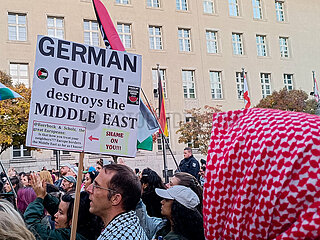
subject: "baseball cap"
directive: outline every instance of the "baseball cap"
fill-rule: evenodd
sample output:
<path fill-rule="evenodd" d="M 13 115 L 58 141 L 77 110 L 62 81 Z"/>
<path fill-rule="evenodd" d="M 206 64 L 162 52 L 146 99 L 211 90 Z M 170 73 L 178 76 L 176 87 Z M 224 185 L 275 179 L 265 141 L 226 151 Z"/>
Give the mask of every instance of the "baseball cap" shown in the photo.
<path fill-rule="evenodd" d="M 71 165 L 70 170 L 76 174 L 74 175 L 78 175 L 78 167 L 74 166 L 72 166 Z"/>
<path fill-rule="evenodd" d="M 72 176 L 62 176 L 62 178 L 72 183 L 76 183 L 77 182 L 75 178 Z"/>
<path fill-rule="evenodd" d="M 175 200 L 177 201 L 184 206 L 190 209 L 192 209 L 196 207 L 200 202 L 199 198 L 194 191 L 193 192 L 190 188 L 180 185 L 176 185 L 166 190 L 158 188 L 155 189 L 157 195 L 158 195 L 163 198 L 168 199 Z"/>
<path fill-rule="evenodd" d="M 66 167 L 71 168 L 72 167 L 70 163 L 64 163 L 60 164 L 60 169 L 62 167 Z"/>
<path fill-rule="evenodd" d="M 89 173 L 95 171 L 95 168 L 91 166 L 92 167 L 89 167 L 88 171 L 83 171 L 83 173 Z"/>

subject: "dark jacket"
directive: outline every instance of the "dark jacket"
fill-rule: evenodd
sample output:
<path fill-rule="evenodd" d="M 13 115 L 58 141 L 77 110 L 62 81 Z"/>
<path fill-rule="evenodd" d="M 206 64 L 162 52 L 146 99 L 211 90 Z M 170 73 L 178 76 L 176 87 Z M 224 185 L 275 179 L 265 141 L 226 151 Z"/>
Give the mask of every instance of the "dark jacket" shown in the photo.
<path fill-rule="evenodd" d="M 25 221 L 28 227 L 33 233 L 36 237 L 37 240 L 70 240 L 71 230 L 70 228 L 50 229 L 50 227 L 42 223 L 41 222 L 43 216 L 44 208 L 44 201 L 47 209 L 49 213 L 53 213 L 57 208 L 57 204 L 59 204 L 59 200 L 53 197 L 48 194 L 45 199 L 37 198 L 34 202 L 30 203 L 26 210 L 24 214 Z M 86 240 L 86 238 L 79 234 L 77 234 L 76 237 L 77 240 Z"/>
<path fill-rule="evenodd" d="M 200 170 L 200 165 L 198 161 L 192 155 L 188 158 L 182 159 L 179 165 L 180 171 L 182 172 L 186 172 L 192 175 L 197 179 L 198 179 L 198 174 Z"/>

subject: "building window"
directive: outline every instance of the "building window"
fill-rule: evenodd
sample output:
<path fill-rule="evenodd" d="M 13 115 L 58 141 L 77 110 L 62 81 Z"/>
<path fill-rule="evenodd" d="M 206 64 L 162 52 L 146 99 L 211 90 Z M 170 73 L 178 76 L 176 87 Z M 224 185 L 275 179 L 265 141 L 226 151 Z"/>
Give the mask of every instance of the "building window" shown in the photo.
<path fill-rule="evenodd" d="M 243 55 L 243 45 L 242 34 L 240 33 L 232 33 L 232 40 L 233 50 L 233 54 L 238 55 Z"/>
<path fill-rule="evenodd" d="M 194 99 L 196 97 L 195 90 L 195 82 L 194 78 L 195 72 L 194 70 L 182 70 L 183 89 L 184 93 L 184 98 L 190 98 Z"/>
<path fill-rule="evenodd" d="M 285 88 L 289 91 L 293 90 L 293 74 L 284 74 L 284 82 Z"/>
<path fill-rule="evenodd" d="M 203 9 L 204 13 L 209 14 L 213 14 L 214 12 L 214 4 L 213 0 L 203 0 Z"/>
<path fill-rule="evenodd" d="M 261 81 L 262 95 L 263 98 L 268 97 L 266 96 L 271 95 L 271 82 L 270 77 L 271 79 L 271 74 L 269 73 L 261 73 L 260 76 Z"/>
<path fill-rule="evenodd" d="M 53 150 L 53 156 L 56 156 L 58 151 L 59 151 L 60 155 L 70 155 L 70 151 L 58 150 Z"/>
<path fill-rule="evenodd" d="M 193 149 L 197 149 L 199 148 L 199 144 L 194 142 L 192 138 L 191 138 L 187 144 L 187 146 Z M 194 120 L 194 118 L 190 117 L 186 117 L 185 120 L 187 122 L 195 121 Z"/>
<path fill-rule="evenodd" d="M 171 119 L 167 118 L 166 117 L 167 122 L 168 132 L 168 137 L 165 137 L 165 139 L 167 140 L 168 146 L 165 141 L 164 143 L 166 150 L 168 150 L 170 146 L 170 133 L 169 129 L 170 127 L 169 120 Z M 163 150 L 162 141 L 163 141 L 162 137 L 158 132 L 157 143 L 157 147 L 158 151 L 162 151 Z"/>
<path fill-rule="evenodd" d="M 221 75 L 221 71 L 210 71 L 210 79 L 211 93 L 212 99 L 221 99 L 223 98 L 222 91 Z"/>
<path fill-rule="evenodd" d="M 188 10 L 187 1 L 188 0 L 176 0 L 176 9 L 179 10 L 187 11 Z"/>
<path fill-rule="evenodd" d="M 27 157 L 31 157 L 31 152 L 27 147 L 23 145 L 18 145 L 20 146 L 13 146 L 12 150 L 13 152 L 13 158 Z"/>
<path fill-rule="evenodd" d="M 185 29 L 179 28 L 178 30 L 179 48 L 180 51 L 189 52 L 191 51 L 191 42 L 190 29 Z"/>
<path fill-rule="evenodd" d="M 266 40 L 266 36 L 260 35 L 256 35 L 257 52 L 257 55 L 260 56 L 267 56 L 267 49 Z"/>
<path fill-rule="evenodd" d="M 27 31 L 26 18 L 26 14 L 20 14 L 12 13 L 8 13 L 8 26 L 9 40 L 16 41 L 26 41 L 27 39 Z"/>
<path fill-rule="evenodd" d="M 157 98 L 158 96 L 158 73 L 157 69 L 152 69 L 152 77 L 153 81 L 154 97 Z M 160 69 L 160 76 L 162 84 L 163 91 L 165 99 L 166 97 L 167 99 L 167 94 L 166 73 L 165 69 Z"/>
<path fill-rule="evenodd" d="M 64 39 L 64 18 L 62 17 L 49 17 L 48 15 L 47 20 L 47 28 L 48 36 L 52 37 L 61 38 L 59 39 Z"/>
<path fill-rule="evenodd" d="M 126 5 L 130 4 L 130 0 L 116 0 L 117 5 L 118 4 L 122 4 Z"/>
<path fill-rule="evenodd" d="M 236 80 L 237 94 L 237 98 L 241 100 L 243 99 L 244 87 L 244 82 L 243 73 L 241 72 L 236 72 Z M 247 74 L 246 72 L 245 74 Z"/>
<path fill-rule="evenodd" d="M 14 85 L 19 84 L 23 84 L 27 87 L 29 87 L 29 79 L 28 68 L 28 64 L 22 63 L 10 63 L 9 70 L 10 68 L 10 75 L 12 79 Z"/>
<path fill-rule="evenodd" d="M 217 31 L 215 31 L 207 30 L 206 33 L 207 49 L 208 53 L 218 53 L 218 46 L 217 35 Z"/>
<path fill-rule="evenodd" d="M 252 0 L 253 10 L 253 15 L 254 19 L 261 19 L 263 18 L 262 13 L 262 5 L 261 0 Z"/>
<path fill-rule="evenodd" d="M 131 48 L 132 46 L 131 26 L 131 24 L 118 23 L 117 26 L 117 31 L 122 42 L 125 48 Z"/>
<path fill-rule="evenodd" d="M 160 8 L 160 0 L 147 0 L 147 6 L 150 7 L 156 8 Z"/>
<path fill-rule="evenodd" d="M 150 49 L 161 50 L 162 48 L 162 28 L 158 26 L 149 26 L 149 37 Z"/>
<path fill-rule="evenodd" d="M 84 21 L 84 43 L 86 44 L 95 46 L 99 46 L 99 28 L 98 23 L 97 21 L 85 20 Z"/>
<path fill-rule="evenodd" d="M 232 16 L 240 16 L 239 9 L 239 4 L 238 0 L 228 0 L 229 2 L 229 15 Z"/>
<path fill-rule="evenodd" d="M 285 20 L 284 5 L 284 1 L 282 0 L 275 0 L 276 16 L 277 21 L 282 22 L 286 21 Z"/>
<path fill-rule="evenodd" d="M 280 56 L 283 58 L 287 58 L 289 57 L 289 53 L 288 38 L 286 37 L 279 37 L 280 52 Z"/>

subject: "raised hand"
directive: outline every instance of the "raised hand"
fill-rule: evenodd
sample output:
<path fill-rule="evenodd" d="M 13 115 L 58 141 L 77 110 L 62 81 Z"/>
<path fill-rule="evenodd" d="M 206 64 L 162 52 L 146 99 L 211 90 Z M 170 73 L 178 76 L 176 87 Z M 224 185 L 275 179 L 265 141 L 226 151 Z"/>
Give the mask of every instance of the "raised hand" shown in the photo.
<path fill-rule="evenodd" d="M 39 175 L 35 173 L 32 173 L 30 177 L 31 177 L 31 179 L 30 183 L 35 192 L 37 196 L 38 197 L 44 199 L 44 198 L 47 194 L 46 189 L 46 182 L 41 180 Z"/>

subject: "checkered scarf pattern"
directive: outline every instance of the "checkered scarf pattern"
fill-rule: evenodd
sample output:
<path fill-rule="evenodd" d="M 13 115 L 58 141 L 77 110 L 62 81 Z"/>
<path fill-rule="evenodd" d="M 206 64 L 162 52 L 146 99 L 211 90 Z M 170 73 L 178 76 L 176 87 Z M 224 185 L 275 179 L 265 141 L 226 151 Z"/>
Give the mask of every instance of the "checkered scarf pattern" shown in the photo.
<path fill-rule="evenodd" d="M 98 240 L 148 240 L 148 239 L 144 231 L 141 226 L 140 226 L 138 217 L 136 215 L 135 211 L 128 211 L 130 212 L 123 213 L 114 218 L 107 226 L 100 236 L 99 236 Z"/>
<path fill-rule="evenodd" d="M 267 109 L 253 109 L 240 110 L 214 114 L 213 125 L 207 161 L 206 182 L 204 186 L 204 193 L 203 210 L 206 239 L 290 239 L 313 239 L 320 238 L 320 117 L 308 114 Z"/>

